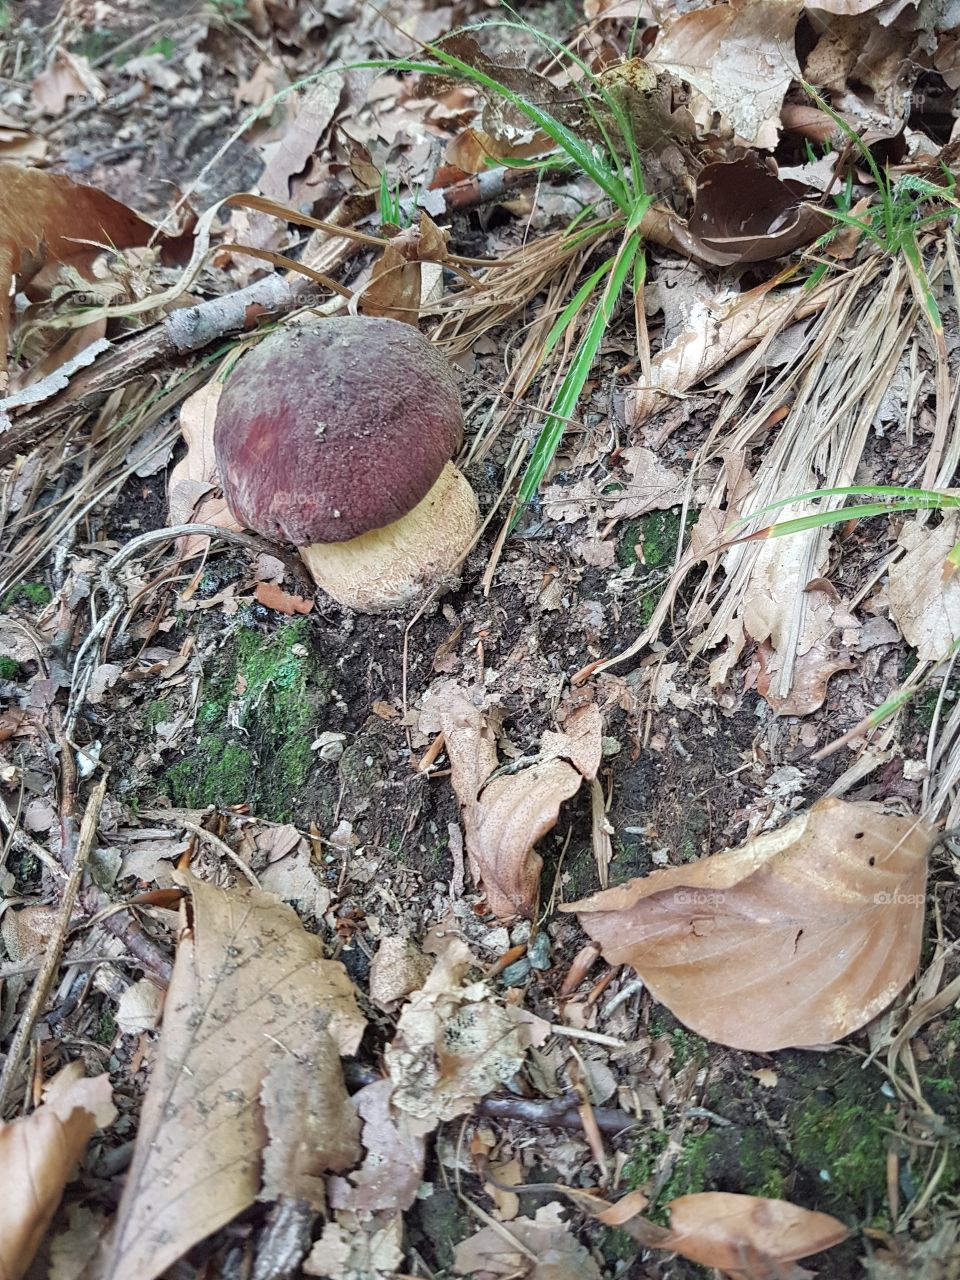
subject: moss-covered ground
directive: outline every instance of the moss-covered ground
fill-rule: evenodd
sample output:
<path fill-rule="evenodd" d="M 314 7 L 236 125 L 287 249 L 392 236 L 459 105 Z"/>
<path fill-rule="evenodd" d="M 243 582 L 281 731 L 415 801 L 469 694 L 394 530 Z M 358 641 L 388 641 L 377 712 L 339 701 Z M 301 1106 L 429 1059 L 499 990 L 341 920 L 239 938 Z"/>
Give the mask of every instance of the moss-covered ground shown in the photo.
<path fill-rule="evenodd" d="M 319 715 L 330 700 L 330 679 L 310 641 L 310 621 L 299 618 L 270 633 L 242 626 L 231 634 L 208 667 L 203 699 L 197 713 L 195 746 L 189 754 L 169 767 L 160 780 L 160 786 L 175 804 L 187 807 L 249 803 L 256 812 L 280 821 L 294 816 L 313 762 L 312 744 L 319 726 Z M 165 716 L 161 699 L 146 707 L 146 718 L 155 724 Z"/>

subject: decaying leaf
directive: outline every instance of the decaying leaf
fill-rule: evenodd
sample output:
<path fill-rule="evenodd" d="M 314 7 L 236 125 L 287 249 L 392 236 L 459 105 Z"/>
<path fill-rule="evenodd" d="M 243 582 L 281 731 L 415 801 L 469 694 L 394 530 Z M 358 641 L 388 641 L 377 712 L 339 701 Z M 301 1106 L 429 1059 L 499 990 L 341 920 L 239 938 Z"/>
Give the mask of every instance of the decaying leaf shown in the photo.
<path fill-rule="evenodd" d="M 601 1273 L 590 1253 L 576 1240 L 562 1216 L 564 1208 L 557 1201 L 538 1208 L 534 1217 L 519 1217 L 499 1227 L 488 1226 L 457 1245 L 454 1254 L 455 1274 L 528 1280 L 600 1280 Z"/>
<path fill-rule="evenodd" d="M 872 804 L 826 799 L 778 830 L 761 834 L 735 850 L 719 853 L 690 865 L 659 870 L 561 909 L 577 912 L 587 934 L 600 944 L 607 962 L 632 964 L 652 993 L 682 1021 L 704 1037 L 737 1048 L 761 1052 L 835 1042 L 869 1022 L 890 1004 L 914 974 L 922 941 L 927 857 L 934 832 L 926 821 L 886 815 Z"/>
<path fill-rule="evenodd" d="M 365 1025 L 343 966 L 323 958 L 322 940 L 306 931 L 290 907 L 246 885 L 223 891 L 185 874 L 177 877 L 189 890 L 193 924 L 183 933 L 166 1002 L 163 1031 L 142 1113 L 133 1160 L 118 1212 L 108 1278 L 152 1280 L 193 1245 L 250 1205 L 260 1189 L 260 1155 L 266 1137 L 261 1116 L 261 1091 L 279 1053 L 315 1062 L 317 1041 L 328 1034 L 340 1053 L 354 1053 Z M 326 1134 L 329 1148 L 342 1151 L 341 1135 Z"/>
<path fill-rule="evenodd" d="M 482 711 L 476 708 L 456 681 L 442 681 L 433 687 L 424 702 L 420 726 L 425 733 L 443 732 L 451 767 L 453 786 L 461 806 L 468 855 L 475 880 L 483 886 L 491 912 L 503 918 L 532 914 L 537 900 L 542 861 L 532 846 L 556 824 L 561 803 L 576 793 L 583 778 L 594 778 L 601 759 L 601 716 L 593 703 L 570 715 L 563 734 L 546 734 L 536 764 L 489 780 L 498 763 L 494 735 Z"/>
<path fill-rule="evenodd" d="M 787 1201 L 718 1192 L 704 1192 L 678 1198 L 670 1202 L 670 1231 L 660 1246 L 703 1265 L 715 1268 L 733 1280 L 797 1280 L 810 1275 L 808 1271 L 788 1265 L 798 1259 L 833 1247 L 848 1237 L 850 1231 L 844 1224 L 827 1214 L 806 1210 Z"/>
<path fill-rule="evenodd" d="M 68 262 L 83 271 L 101 250 L 98 246 L 128 247 L 146 244 L 156 230 L 150 223 L 100 190 L 71 182 L 65 175 L 5 163 L 0 172 L 0 185 L 4 195 L 0 218 L 0 297 L 8 299 L 12 277 L 17 276 L 21 286 L 32 280 L 47 261 Z M 0 371 L 5 368 L 7 349 L 7 305 L 0 312 Z"/>
<path fill-rule="evenodd" d="M 665 23 L 646 62 L 653 68 L 679 76 L 704 96 L 704 113 L 719 111 L 730 123 L 741 140 L 771 150 L 777 143 L 780 107 L 791 81 L 800 75 L 794 52 L 794 32 L 802 7 L 802 0 L 733 0 L 728 4 L 717 4 L 678 15 Z"/>
<path fill-rule="evenodd" d="M 367 315 L 389 318 L 416 325 L 422 306 L 428 302 L 431 288 L 437 279 L 441 264 L 447 258 L 447 236 L 425 212 L 421 212 L 419 225 L 396 232 L 372 270 L 370 283 L 363 291 L 360 300 L 360 310 Z"/>
<path fill-rule="evenodd" d="M 62 1196 L 64 1186 L 71 1177 L 92 1133 L 116 1119 L 108 1074 L 85 1079 L 82 1062 L 76 1061 L 64 1068 L 45 1086 L 43 1103 L 36 1111 L 9 1123 L 0 1122 L 0 1184 L 5 1189 L 0 1201 L 0 1275 L 6 1280 L 16 1280 L 26 1272 L 48 1228 Z"/>
<path fill-rule="evenodd" d="M 404 1113 L 392 1111 L 391 1102 L 394 1086 L 391 1080 L 385 1079 L 366 1086 L 354 1096 L 353 1105 L 363 1121 L 362 1142 L 366 1154 L 363 1165 L 345 1178 L 331 1178 L 328 1184 L 329 1205 L 338 1210 L 365 1211 L 404 1211 L 415 1201 L 422 1180 L 426 1145 L 421 1134 L 410 1132 Z"/>
<path fill-rule="evenodd" d="M 485 982 L 462 983 L 473 958 L 465 944 L 453 939 L 443 951 L 426 983 L 403 1008 L 393 1042 L 385 1051 L 385 1060 L 394 1089 L 392 1105 L 403 1114 L 408 1133 L 427 1134 L 442 1120 L 449 1120 L 470 1110 L 481 1097 L 515 1076 L 540 1024 L 515 1007 L 495 1000 Z"/>
<path fill-rule="evenodd" d="M 304 1274 L 340 1280 L 395 1280 L 403 1257 L 402 1243 L 403 1226 L 400 1214 L 382 1213 L 361 1215 L 343 1212 L 337 1214 L 337 1221 L 326 1223 L 322 1235 L 303 1264 Z"/>
<path fill-rule="evenodd" d="M 960 637 L 960 575 L 948 575 L 943 571 L 946 558 L 960 537 L 960 521 L 953 513 L 934 528 L 913 521 L 905 524 L 898 541 L 907 554 L 890 566 L 889 593 L 891 615 L 907 642 L 917 649 L 918 661 L 939 661 L 948 655 Z"/>

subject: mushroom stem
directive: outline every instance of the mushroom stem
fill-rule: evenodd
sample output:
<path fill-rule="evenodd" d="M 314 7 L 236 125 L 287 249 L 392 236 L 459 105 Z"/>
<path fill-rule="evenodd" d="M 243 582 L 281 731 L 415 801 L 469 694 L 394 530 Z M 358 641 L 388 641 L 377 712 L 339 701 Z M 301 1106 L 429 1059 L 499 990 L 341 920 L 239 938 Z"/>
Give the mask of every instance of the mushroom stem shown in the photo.
<path fill-rule="evenodd" d="M 427 495 L 401 519 L 352 539 L 335 543 L 315 543 L 298 550 L 316 584 L 343 605 L 365 612 L 375 613 L 402 607 L 452 578 L 453 567 L 467 551 L 480 523 L 477 499 L 467 480 L 452 463 L 447 463 Z"/>

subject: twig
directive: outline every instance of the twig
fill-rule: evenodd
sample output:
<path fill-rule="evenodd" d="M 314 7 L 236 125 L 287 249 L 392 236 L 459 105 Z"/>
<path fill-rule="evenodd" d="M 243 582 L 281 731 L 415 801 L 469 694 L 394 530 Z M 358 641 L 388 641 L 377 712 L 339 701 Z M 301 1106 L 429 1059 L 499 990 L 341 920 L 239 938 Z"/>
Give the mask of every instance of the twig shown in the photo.
<path fill-rule="evenodd" d="M 515 1120 L 536 1125 L 577 1130 L 582 1130 L 583 1125 L 578 1102 L 565 1097 L 549 1099 L 529 1099 L 509 1097 L 495 1098 L 482 1099 L 477 1108 L 477 1113 L 492 1119 Z M 638 1124 L 637 1118 L 615 1108 L 593 1108 L 593 1115 L 599 1130 L 608 1135 L 620 1134 Z"/>
<path fill-rule="evenodd" d="M 180 817 L 176 819 L 176 824 L 207 842 L 233 864 L 241 874 L 256 888 L 260 888 L 259 882 L 256 876 L 235 851 L 224 841 L 202 826 L 184 818 Z"/>
<path fill-rule="evenodd" d="M 17 820 L 10 811 L 4 799 L 0 795 L 0 824 L 8 833 L 9 840 L 13 847 L 20 852 L 29 854 L 36 858 L 54 874 L 61 878 L 65 878 L 66 874 L 49 852 L 18 826 Z M 0 857 L 0 865 L 4 861 Z"/>
<path fill-rule="evenodd" d="M 54 978 L 58 969 L 71 916 L 88 858 L 96 836 L 99 814 L 106 791 L 107 780 L 105 776 L 94 788 L 87 803 L 76 844 L 70 874 L 64 889 L 55 929 L 48 945 L 41 968 L 34 982 L 26 1009 L 21 1017 L 0 1077 L 0 1118 L 3 1114 L 29 1038 L 46 1002 Z"/>

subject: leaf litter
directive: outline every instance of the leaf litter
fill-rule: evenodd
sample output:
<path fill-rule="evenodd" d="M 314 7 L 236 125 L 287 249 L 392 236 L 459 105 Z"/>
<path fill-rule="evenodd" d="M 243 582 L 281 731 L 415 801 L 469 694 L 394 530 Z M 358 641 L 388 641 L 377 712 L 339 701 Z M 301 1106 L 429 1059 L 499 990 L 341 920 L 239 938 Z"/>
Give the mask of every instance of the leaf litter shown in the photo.
<path fill-rule="evenodd" d="M 635 1267 L 661 1269 L 665 1250 L 736 1277 L 802 1275 L 793 1260 L 832 1247 L 842 1274 L 860 1274 L 848 1231 L 882 1210 L 888 1228 L 870 1272 L 930 1252 L 948 1180 L 949 1106 L 929 1077 L 955 1056 L 947 1020 L 955 984 L 951 845 L 931 855 L 936 823 L 959 815 L 950 515 L 828 526 L 790 539 L 733 543 L 731 525 L 777 499 L 852 483 L 954 483 L 956 251 L 947 221 L 918 227 L 919 259 L 828 213 L 871 218 L 879 197 L 929 180 L 953 118 L 931 91 L 956 54 L 947 18 L 878 5 L 704 5 L 659 13 L 587 0 L 574 63 L 509 17 L 444 45 L 602 147 L 611 103 L 627 104 L 654 204 L 643 217 L 644 268 L 613 318 L 542 491 L 510 539 L 486 536 L 439 613 L 375 630 L 308 597 L 267 549 L 253 570 L 214 533 L 149 545 L 116 577 L 103 558 L 165 522 L 233 531 L 209 448 L 220 364 L 244 328 L 284 319 L 262 303 L 297 256 L 322 274 L 299 299 L 325 314 L 347 307 L 425 325 L 460 363 L 471 399 L 468 461 L 492 520 L 582 331 L 578 317 L 553 347 L 554 322 L 613 237 L 585 175 L 530 164 L 550 140 L 513 101 L 460 80 L 344 70 L 289 89 L 318 70 L 445 37 L 473 6 L 418 6 L 349 23 L 334 0 L 315 13 L 270 5 L 200 16 L 119 60 L 83 54 L 67 25 L 34 62 L 24 44 L 0 98 L 0 153 L 23 164 L 51 155 L 85 183 L 18 168 L 28 218 L 2 228 L 15 285 L 3 518 L 10 571 L 2 624 L 3 936 L 1 1034 L 35 1025 L 36 1058 L 6 1127 L 47 1124 L 39 1087 L 64 1061 L 111 1073 L 122 1116 L 96 1143 L 136 1142 L 111 1240 L 102 1211 L 120 1180 L 93 1143 L 50 1232 L 51 1275 L 72 1273 L 100 1248 L 99 1275 L 193 1265 L 218 1268 L 236 1247 L 249 1273 L 345 1276 L 614 1274 L 610 1228 L 627 1227 Z M 823 1046 L 849 1036 L 888 1064 L 863 1068 L 881 1110 L 868 1181 L 841 1201 L 838 1147 L 807 1160 L 791 1127 L 792 1045 Z M 69 861 L 74 791 L 104 761 L 115 787 L 90 864 L 107 889 L 82 895 L 55 995 L 29 986 L 66 922 L 55 906 Z M 109 108 L 154 136 L 184 204 L 205 211 L 186 275 L 143 246 L 174 202 L 133 152 L 75 169 L 67 145 L 99 155 Z M 786 1133 L 776 1200 L 744 1164 L 708 1167 L 690 1195 L 691 1154 L 728 1127 L 740 1145 Z M 91 1130 L 81 1108 L 73 1152 L 55 1149 L 42 1202 L 12 1208 L 21 1271 Z M 215 303 L 214 325 L 170 360 L 142 364 L 137 353 L 200 295 Z M 73 744 L 57 729 L 78 643 L 99 646 Z M 878 731 L 872 713 L 903 681 L 934 692 L 926 741 L 904 708 Z M 738 1080 L 762 1073 L 768 1120 L 744 1122 Z M 436 1230 L 425 1215 L 447 1195 L 472 1215 Z M 211 207 L 247 187 L 273 199 L 219 215 Z M 46 736 L 80 766 L 77 784 L 39 749 Z M 850 762 L 832 767 L 809 753 L 838 735 Z M 296 802 L 273 797 L 263 781 L 275 762 Z M 573 1187 L 620 1198 L 596 1217 Z M 888 188 L 846 127 L 892 167 Z M 802 1076 L 806 1096 L 831 1074 L 825 1058 Z M 327 220 L 303 239 L 297 220 L 308 209 Z M 550 1168 L 546 1206 L 524 1199 Z M 800 77 L 830 97 L 811 108 Z M 936 950 L 913 987 L 925 937 Z M 563 224 L 584 208 L 582 236 Z"/>

